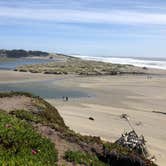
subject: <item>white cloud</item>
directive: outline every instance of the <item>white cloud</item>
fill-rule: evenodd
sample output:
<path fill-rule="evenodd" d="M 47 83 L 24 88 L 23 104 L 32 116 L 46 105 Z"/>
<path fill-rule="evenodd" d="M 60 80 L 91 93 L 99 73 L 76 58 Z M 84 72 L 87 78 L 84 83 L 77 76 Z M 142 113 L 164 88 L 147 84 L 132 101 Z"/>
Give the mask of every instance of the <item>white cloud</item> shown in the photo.
<path fill-rule="evenodd" d="M 103 23 L 110 24 L 114 23 L 119 24 L 143 24 L 166 25 L 166 13 L 151 13 L 130 11 L 120 10 L 104 11 L 106 12 L 92 11 L 75 10 L 55 9 L 35 9 L 27 8 L 23 9 L 23 8 L 2 7 L 1 7 L 0 10 L 0 17 L 2 18 L 23 19 L 35 20 L 44 21 L 67 22 L 80 23 Z"/>

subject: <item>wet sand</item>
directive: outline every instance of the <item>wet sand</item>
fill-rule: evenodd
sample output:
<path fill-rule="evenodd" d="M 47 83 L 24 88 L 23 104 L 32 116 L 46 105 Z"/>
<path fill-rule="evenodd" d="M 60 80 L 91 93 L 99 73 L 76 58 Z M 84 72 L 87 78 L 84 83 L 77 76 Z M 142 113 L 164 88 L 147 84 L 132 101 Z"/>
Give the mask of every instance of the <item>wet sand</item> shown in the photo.
<path fill-rule="evenodd" d="M 140 76 L 129 75 L 131 76 L 101 76 L 89 77 L 67 76 L 60 76 L 25 73 L 21 73 L 10 71 L 0 71 L 0 83 L 11 82 L 37 81 L 51 79 L 55 79 L 54 85 L 57 85 L 63 88 L 69 89 L 74 88 L 91 94 L 91 97 L 87 98 L 83 98 L 71 99 L 70 97 L 68 102 L 64 102 L 61 98 L 57 100 L 53 99 L 47 100 L 57 108 L 69 127 L 77 132 L 85 134 L 99 136 L 106 140 L 113 141 L 120 137 L 123 132 L 131 130 L 127 122 L 121 119 L 120 115 L 124 113 L 129 115 L 132 125 L 138 133 L 144 135 L 151 153 L 153 155 L 157 158 L 157 163 L 161 166 L 165 166 L 166 160 L 166 115 L 161 113 L 155 113 L 152 111 L 156 111 L 166 113 L 166 76 L 152 76 L 152 78 L 148 78 L 144 75 Z M 88 117 L 93 117 L 95 121 L 90 121 Z"/>
<path fill-rule="evenodd" d="M 64 77 L 66 78 L 70 76 L 54 75 L 48 75 L 40 73 L 36 73 L 24 72 L 18 72 L 10 70 L 0 70 L 0 83 L 15 83 L 20 82 L 18 83 L 24 82 L 41 81 L 45 80 L 58 79 L 63 79 Z"/>

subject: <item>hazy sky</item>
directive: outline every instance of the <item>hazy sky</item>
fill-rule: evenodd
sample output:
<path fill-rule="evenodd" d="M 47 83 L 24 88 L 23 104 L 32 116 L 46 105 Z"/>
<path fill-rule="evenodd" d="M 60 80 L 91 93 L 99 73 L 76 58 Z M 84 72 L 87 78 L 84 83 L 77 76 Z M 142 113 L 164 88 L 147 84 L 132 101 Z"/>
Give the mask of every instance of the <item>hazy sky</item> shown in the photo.
<path fill-rule="evenodd" d="M 37 50 L 44 50 L 54 52 L 59 52 L 71 54 L 74 53 L 85 55 L 100 55 L 123 56 L 129 56 L 166 57 L 166 0 L 0 0 L 0 48 L 11 49 L 19 48 Z"/>

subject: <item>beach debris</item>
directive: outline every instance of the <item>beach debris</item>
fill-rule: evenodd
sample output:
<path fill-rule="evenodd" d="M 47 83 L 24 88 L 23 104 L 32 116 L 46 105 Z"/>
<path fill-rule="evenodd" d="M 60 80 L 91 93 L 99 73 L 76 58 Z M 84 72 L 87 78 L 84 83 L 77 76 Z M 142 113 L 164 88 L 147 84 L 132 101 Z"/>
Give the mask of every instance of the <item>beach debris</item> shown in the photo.
<path fill-rule="evenodd" d="M 125 119 L 128 123 L 131 129 L 134 130 L 134 129 L 131 123 L 130 124 L 130 119 L 129 115 L 125 114 L 121 114 L 120 118 L 123 119 Z"/>
<path fill-rule="evenodd" d="M 139 136 L 138 137 L 137 133 L 133 130 L 129 132 L 126 132 L 123 134 L 122 135 L 115 143 L 124 147 L 128 148 L 132 151 L 134 151 L 138 153 L 139 154 L 143 155 L 144 157 L 148 157 L 148 152 L 145 144 L 146 142 L 143 135 Z"/>
<path fill-rule="evenodd" d="M 143 68 L 141 69 L 148 70 L 148 68 L 144 66 L 145 67 L 141 67 Z"/>
<path fill-rule="evenodd" d="M 154 155 L 148 159 L 151 160 L 149 161 L 156 162 L 157 161 L 156 157 Z"/>
<path fill-rule="evenodd" d="M 129 121 L 129 116 L 126 114 L 121 114 L 120 118 L 121 117 L 123 119 L 128 119 Z"/>
<path fill-rule="evenodd" d="M 125 119 L 129 125 L 131 129 L 131 131 L 130 132 L 126 132 L 122 134 L 122 136 L 114 143 L 116 143 L 124 147 L 128 148 L 132 151 L 134 151 L 138 153 L 139 154 L 143 155 L 145 158 L 149 156 L 149 154 L 146 147 L 146 142 L 143 135 L 138 136 L 138 135 L 135 130 L 130 121 L 129 115 L 125 114 L 120 115 L 121 119 Z M 140 125 L 143 123 L 139 122 L 138 125 Z"/>
<path fill-rule="evenodd" d="M 94 118 L 93 117 L 89 117 L 89 120 L 94 121 Z"/>
<path fill-rule="evenodd" d="M 152 113 L 154 113 L 166 115 L 166 112 L 156 111 L 152 111 Z"/>

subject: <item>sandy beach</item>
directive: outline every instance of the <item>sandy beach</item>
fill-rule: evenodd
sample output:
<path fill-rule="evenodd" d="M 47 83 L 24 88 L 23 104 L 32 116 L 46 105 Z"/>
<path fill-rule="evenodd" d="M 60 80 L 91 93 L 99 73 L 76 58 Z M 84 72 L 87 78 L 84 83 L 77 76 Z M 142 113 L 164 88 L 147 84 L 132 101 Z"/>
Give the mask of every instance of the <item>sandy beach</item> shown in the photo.
<path fill-rule="evenodd" d="M 149 79 L 146 75 L 138 76 L 140 75 L 112 76 L 79 77 L 77 76 L 61 76 L 26 73 L 22 73 L 11 71 L 0 71 L 0 83 L 36 81 L 51 79 L 55 79 L 54 86 L 58 85 L 67 89 L 71 89 L 75 88 L 88 93 L 90 97 L 84 98 L 74 98 L 76 99 L 69 98 L 69 102 L 66 102 L 61 99 L 46 99 L 56 107 L 65 121 L 65 122 L 69 127 L 77 132 L 84 134 L 99 136 L 104 139 L 112 142 L 119 138 L 124 131 L 130 131 L 131 129 L 125 120 L 120 118 L 120 114 L 128 114 L 132 124 L 137 133 L 145 136 L 150 153 L 156 157 L 156 163 L 162 166 L 164 166 L 166 162 L 166 114 L 166 101 L 165 103 L 166 95 L 166 78 L 162 71 L 163 76 L 158 76 L 156 75 Z M 93 117 L 95 121 L 90 121 L 88 117 Z"/>

